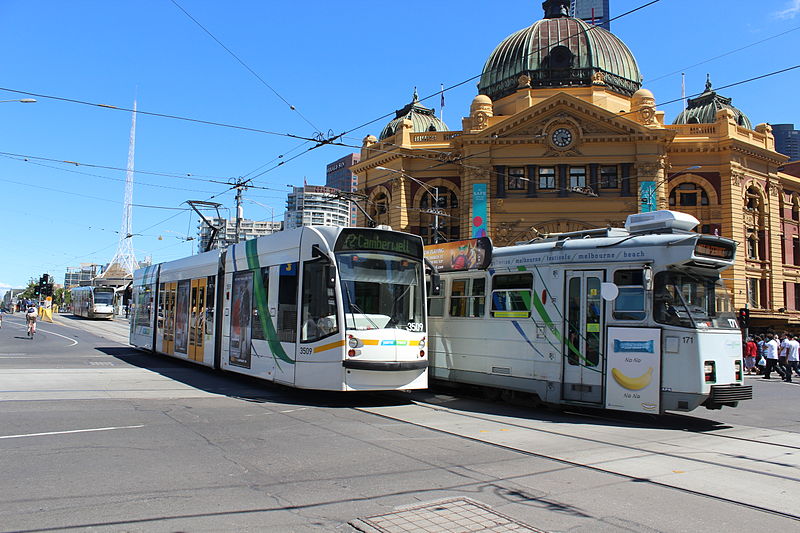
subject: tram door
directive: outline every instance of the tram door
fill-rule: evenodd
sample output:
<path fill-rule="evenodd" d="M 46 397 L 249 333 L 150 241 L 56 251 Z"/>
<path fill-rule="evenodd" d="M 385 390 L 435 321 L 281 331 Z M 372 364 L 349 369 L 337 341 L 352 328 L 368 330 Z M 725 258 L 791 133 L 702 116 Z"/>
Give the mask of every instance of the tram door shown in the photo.
<path fill-rule="evenodd" d="M 204 353 L 204 332 L 206 300 L 206 278 L 192 279 L 191 282 L 189 321 L 188 354 L 190 360 L 203 361 Z"/>
<path fill-rule="evenodd" d="M 177 282 L 165 283 L 164 302 L 164 321 L 163 344 L 163 352 L 169 355 L 174 355 L 175 316 L 175 312 L 177 288 Z"/>
<path fill-rule="evenodd" d="M 600 404 L 603 400 L 602 388 L 604 363 L 601 351 L 603 345 L 604 317 L 601 287 L 604 277 L 604 271 L 566 271 L 563 355 L 563 372 L 562 399 Z"/>

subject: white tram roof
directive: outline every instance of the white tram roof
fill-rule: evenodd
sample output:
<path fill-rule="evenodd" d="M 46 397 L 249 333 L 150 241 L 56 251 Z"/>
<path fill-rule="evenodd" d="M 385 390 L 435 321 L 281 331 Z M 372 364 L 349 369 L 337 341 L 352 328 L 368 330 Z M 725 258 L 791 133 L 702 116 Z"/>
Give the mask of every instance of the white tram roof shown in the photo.
<path fill-rule="evenodd" d="M 667 211 L 629 215 L 625 228 L 603 228 L 552 235 L 523 244 L 493 248 L 490 268 L 498 269 L 553 264 L 567 264 L 586 265 L 612 263 L 655 263 L 663 266 L 693 262 L 698 266 L 725 267 L 733 264 L 735 258 L 696 258 L 694 253 L 698 240 L 711 244 L 718 243 L 726 247 L 735 249 L 736 243 L 730 239 L 687 231 L 697 225 L 697 219 L 686 214 Z"/>

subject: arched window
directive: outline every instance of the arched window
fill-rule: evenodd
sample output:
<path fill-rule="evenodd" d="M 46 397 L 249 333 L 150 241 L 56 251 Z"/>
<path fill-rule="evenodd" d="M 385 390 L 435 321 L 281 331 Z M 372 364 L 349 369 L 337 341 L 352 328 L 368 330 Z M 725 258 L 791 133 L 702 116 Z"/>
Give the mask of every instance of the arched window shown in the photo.
<path fill-rule="evenodd" d="M 368 205 L 367 212 L 376 225 L 389 224 L 389 209 L 390 201 L 388 197 L 384 192 L 379 192 Z"/>
<path fill-rule="evenodd" d="M 456 193 L 445 187 L 429 187 L 430 191 L 421 196 L 419 203 L 420 234 L 427 245 L 436 241 L 435 236 L 438 230 L 438 242 L 446 242 L 460 239 L 460 223 L 459 200 Z M 438 198 L 438 202 L 434 201 L 434 195 Z M 438 214 L 438 228 L 437 227 L 437 212 Z"/>
<path fill-rule="evenodd" d="M 791 198 L 791 220 L 796 221 L 800 221 L 800 198 L 797 194 L 793 194 Z"/>
<path fill-rule="evenodd" d="M 669 197 L 669 205 L 672 207 L 679 206 L 684 207 L 709 206 L 709 198 L 707 192 L 701 187 L 693 183 L 682 183 L 673 188 Z"/>

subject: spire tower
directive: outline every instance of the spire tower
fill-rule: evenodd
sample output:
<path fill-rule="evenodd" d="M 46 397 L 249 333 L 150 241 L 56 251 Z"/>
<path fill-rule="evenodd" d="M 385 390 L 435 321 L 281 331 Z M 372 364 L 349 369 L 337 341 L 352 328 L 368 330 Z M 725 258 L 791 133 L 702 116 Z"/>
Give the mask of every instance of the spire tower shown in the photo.
<path fill-rule="evenodd" d="M 132 204 L 134 173 L 134 162 L 137 103 L 134 99 L 128 156 L 122 220 L 117 250 L 109 265 L 109 268 L 99 277 L 104 278 L 126 278 L 131 277 L 138 264 L 135 258 L 132 243 Z"/>

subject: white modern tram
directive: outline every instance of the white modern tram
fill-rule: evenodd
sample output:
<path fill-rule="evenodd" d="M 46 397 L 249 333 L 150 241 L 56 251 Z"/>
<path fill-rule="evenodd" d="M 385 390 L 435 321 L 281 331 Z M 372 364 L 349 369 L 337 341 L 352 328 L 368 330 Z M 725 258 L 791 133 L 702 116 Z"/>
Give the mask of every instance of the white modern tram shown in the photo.
<path fill-rule="evenodd" d="M 637 412 L 691 411 L 701 405 L 714 410 L 752 398 L 752 388 L 743 384 L 741 331 L 719 273 L 734 263 L 736 243 L 730 239 L 690 232 L 699 222 L 689 215 L 667 211 L 629 215 L 625 228 L 608 228 L 555 235 L 519 245 L 493 249 L 488 238 L 425 247 L 425 255 L 441 272 L 441 293 L 428 299 L 431 381 L 484 387 L 510 394 L 526 393 L 550 404 L 568 404 Z"/>
<path fill-rule="evenodd" d="M 112 287 L 101 287 L 84 286 L 71 289 L 71 307 L 73 315 L 95 319 L 112 319 L 114 312 L 114 303 L 115 289 Z"/>
<path fill-rule="evenodd" d="M 383 229 L 326 227 L 316 226 L 281 232 L 182 259 L 137 270 L 134 275 L 130 339 L 131 344 L 142 349 L 299 388 L 338 391 L 417 389 L 427 388 L 427 364 L 423 252 L 421 237 Z"/>

